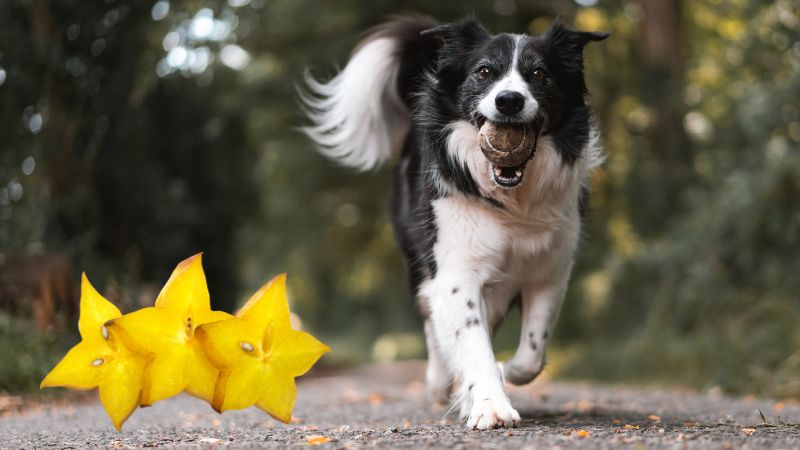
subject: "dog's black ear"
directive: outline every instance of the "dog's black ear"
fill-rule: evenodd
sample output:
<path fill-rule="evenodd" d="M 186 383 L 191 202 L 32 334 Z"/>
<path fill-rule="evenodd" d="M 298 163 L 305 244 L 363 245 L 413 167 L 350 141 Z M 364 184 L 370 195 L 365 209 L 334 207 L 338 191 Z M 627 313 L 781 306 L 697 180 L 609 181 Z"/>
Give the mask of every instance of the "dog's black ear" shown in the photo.
<path fill-rule="evenodd" d="M 421 36 L 439 38 L 444 45 L 450 43 L 457 42 L 468 45 L 474 45 L 482 42 L 490 37 L 489 32 L 474 18 L 467 18 L 456 22 L 441 25 L 425 30 L 420 33 Z"/>
<path fill-rule="evenodd" d="M 599 31 L 591 32 L 579 31 L 567 26 L 560 21 L 556 21 L 545 35 L 545 39 L 549 40 L 554 46 L 563 48 L 568 50 L 581 51 L 586 44 L 593 41 L 601 41 L 609 37 L 612 33 Z"/>
<path fill-rule="evenodd" d="M 583 71 L 583 48 L 590 42 L 597 41 L 601 41 L 609 37 L 612 34 L 608 32 L 591 32 L 579 31 L 571 28 L 557 20 L 543 37 L 550 50 L 550 55 L 558 59 L 565 69 L 569 71 Z"/>
<path fill-rule="evenodd" d="M 470 52 L 491 38 L 491 34 L 474 18 L 468 18 L 455 22 L 441 25 L 423 31 L 419 34 L 424 38 L 433 40 L 438 49 L 437 54 L 436 72 L 438 77 L 443 80 L 458 82 L 463 76 L 463 66 Z"/>

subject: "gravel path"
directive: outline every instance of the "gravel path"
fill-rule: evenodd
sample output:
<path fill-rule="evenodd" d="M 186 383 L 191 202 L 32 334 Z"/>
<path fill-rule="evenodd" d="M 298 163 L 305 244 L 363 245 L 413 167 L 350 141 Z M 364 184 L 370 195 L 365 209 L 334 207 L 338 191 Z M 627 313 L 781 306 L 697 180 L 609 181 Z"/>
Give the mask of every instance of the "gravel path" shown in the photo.
<path fill-rule="evenodd" d="M 116 432 L 97 402 L 68 406 L 36 406 L 14 415 L 0 418 L 0 448 L 8 449 L 101 447 L 110 448 L 172 447 L 197 448 L 270 448 L 303 447 L 330 439 L 322 448 L 488 448 L 695 449 L 699 448 L 746 449 L 800 449 L 800 425 L 777 425 L 779 415 L 787 422 L 800 422 L 800 406 L 750 398 L 736 399 L 687 391 L 671 391 L 538 381 L 527 387 L 511 389 L 512 401 L 523 417 L 522 425 L 512 430 L 470 431 L 444 410 L 432 410 L 424 400 L 423 364 L 413 362 L 360 368 L 316 376 L 300 382 L 295 424 L 283 425 L 254 409 L 216 414 L 205 403 L 187 396 L 179 396 L 134 413 L 121 432 Z M 763 411 L 772 426 L 762 425 L 758 409 Z"/>

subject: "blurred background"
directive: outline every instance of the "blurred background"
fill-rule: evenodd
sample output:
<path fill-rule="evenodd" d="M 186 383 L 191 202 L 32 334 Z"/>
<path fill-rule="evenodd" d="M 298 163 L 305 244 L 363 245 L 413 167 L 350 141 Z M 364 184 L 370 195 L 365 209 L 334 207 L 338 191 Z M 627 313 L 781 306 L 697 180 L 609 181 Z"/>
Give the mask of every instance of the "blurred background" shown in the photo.
<path fill-rule="evenodd" d="M 80 271 L 85 271 L 96 288 L 127 312 L 150 304 L 178 261 L 202 250 L 214 307 L 231 311 L 274 274 L 288 272 L 293 307 L 306 327 L 334 348 L 323 364 L 348 364 L 425 357 L 421 323 L 407 289 L 403 265 L 388 222 L 389 170 L 357 175 L 321 158 L 295 129 L 304 123 L 293 90 L 305 66 L 325 79 L 343 65 L 362 31 L 392 14 L 425 13 L 447 22 L 474 12 L 493 32 L 544 33 L 555 16 L 584 30 L 612 30 L 613 38 L 587 48 L 588 81 L 609 161 L 595 175 L 585 238 L 549 358 L 548 377 L 670 384 L 784 398 L 800 398 L 800 2 L 796 0 L 496 0 L 450 2 L 367 0 L 222 0 L 152 1 L 4 0 L 0 8 L 0 392 L 33 392 L 46 372 L 78 338 L 75 325 Z M 520 319 L 514 312 L 496 337 L 496 349 L 501 358 L 515 349 Z"/>

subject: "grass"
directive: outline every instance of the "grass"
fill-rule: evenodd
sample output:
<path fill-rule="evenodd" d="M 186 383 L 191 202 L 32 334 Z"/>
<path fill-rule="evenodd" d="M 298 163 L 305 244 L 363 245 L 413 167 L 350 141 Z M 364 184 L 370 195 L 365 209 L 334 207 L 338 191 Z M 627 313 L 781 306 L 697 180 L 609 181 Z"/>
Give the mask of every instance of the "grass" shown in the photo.
<path fill-rule="evenodd" d="M 78 336 L 71 333 L 62 333 L 49 336 L 42 336 L 30 322 L 12 317 L 4 312 L 0 311 L 0 355 L 4 355 L 0 359 L 0 392 L 21 393 L 30 393 L 38 391 L 40 382 L 71 346 L 78 342 Z"/>
<path fill-rule="evenodd" d="M 787 428 L 800 429 L 800 423 L 788 423 L 782 420 L 781 416 L 777 416 L 777 421 L 774 423 L 768 422 L 765 416 L 759 408 L 758 411 L 762 423 L 759 427 L 770 428 Z"/>

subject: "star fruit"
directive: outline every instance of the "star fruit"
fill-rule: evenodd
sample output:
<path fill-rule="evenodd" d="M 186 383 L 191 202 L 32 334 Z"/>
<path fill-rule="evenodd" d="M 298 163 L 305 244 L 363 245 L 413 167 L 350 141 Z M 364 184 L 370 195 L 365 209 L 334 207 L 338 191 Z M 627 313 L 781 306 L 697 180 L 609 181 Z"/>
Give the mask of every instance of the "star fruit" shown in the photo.
<path fill-rule="evenodd" d="M 307 372 L 322 355 L 331 349 L 306 332 L 294 330 L 291 325 L 285 286 L 285 274 L 271 280 L 252 296 L 233 318 L 199 326 L 195 334 L 201 342 L 211 363 L 219 369 L 211 405 L 217 411 L 242 409 L 255 405 L 277 419 L 286 423 L 290 422 L 296 396 L 295 378 Z"/>
<path fill-rule="evenodd" d="M 98 388 L 100 400 L 116 429 L 120 430 L 122 425 L 138 405 L 142 375 L 146 361 L 128 349 L 104 324 L 109 320 L 120 317 L 120 310 L 98 293 L 83 273 L 81 285 L 80 314 L 78 325 L 81 342 L 74 346 L 41 382 L 41 388 L 50 387 L 64 387 L 83 390 Z"/>
<path fill-rule="evenodd" d="M 143 357 L 146 361 L 142 378 L 142 389 L 139 405 L 146 406 L 175 395 L 185 390 L 192 395 L 211 402 L 219 371 L 208 361 L 195 334 L 196 328 L 201 324 L 223 320 L 232 317 L 229 313 L 211 310 L 209 294 L 201 261 L 201 253 L 185 260 L 178 265 L 156 299 L 155 306 L 144 308 L 107 322 L 107 327 L 120 337 L 126 346 Z"/>

